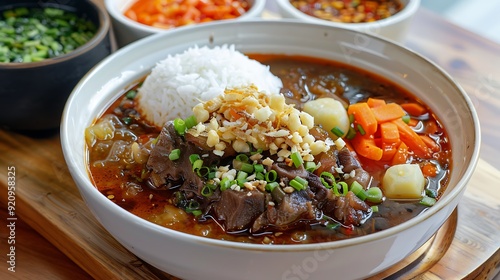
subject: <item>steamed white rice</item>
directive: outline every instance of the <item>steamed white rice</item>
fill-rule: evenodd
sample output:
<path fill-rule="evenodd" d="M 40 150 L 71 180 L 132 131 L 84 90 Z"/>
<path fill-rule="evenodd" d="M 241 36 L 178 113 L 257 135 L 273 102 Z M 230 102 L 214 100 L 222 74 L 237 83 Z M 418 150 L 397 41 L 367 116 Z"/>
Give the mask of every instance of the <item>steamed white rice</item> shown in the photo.
<path fill-rule="evenodd" d="M 268 66 L 263 65 L 256 61 L 235 50 L 234 46 L 223 46 L 211 48 L 205 47 L 193 47 L 180 54 L 170 55 L 164 60 L 160 61 L 152 70 L 139 90 L 137 97 L 138 107 L 143 117 L 156 126 L 161 127 L 168 121 L 179 117 L 183 119 L 192 115 L 192 108 L 200 102 L 209 100 L 223 93 L 225 89 L 255 85 L 259 90 L 269 94 L 277 94 L 282 86 L 282 81 L 271 73 Z"/>

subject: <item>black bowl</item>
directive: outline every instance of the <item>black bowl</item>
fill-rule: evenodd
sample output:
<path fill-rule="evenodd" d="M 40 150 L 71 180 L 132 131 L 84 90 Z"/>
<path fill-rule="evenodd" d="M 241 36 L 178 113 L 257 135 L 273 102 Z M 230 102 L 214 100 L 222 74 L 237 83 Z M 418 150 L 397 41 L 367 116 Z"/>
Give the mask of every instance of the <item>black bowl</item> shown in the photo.
<path fill-rule="evenodd" d="M 73 12 L 80 16 L 85 16 L 97 26 L 98 30 L 92 39 L 84 45 L 67 54 L 37 62 L 23 63 L 0 63 L 0 103 L 4 105 L 0 113 L 0 126 L 13 130 L 22 131 L 35 131 L 52 130 L 58 128 L 65 103 L 72 90 L 81 78 L 95 65 L 111 53 L 110 26 L 109 16 L 103 7 L 90 0 L 66 0 L 62 1 L 42 0 L 9 0 L 1 2 L 0 11 L 18 7 L 56 7 Z"/>

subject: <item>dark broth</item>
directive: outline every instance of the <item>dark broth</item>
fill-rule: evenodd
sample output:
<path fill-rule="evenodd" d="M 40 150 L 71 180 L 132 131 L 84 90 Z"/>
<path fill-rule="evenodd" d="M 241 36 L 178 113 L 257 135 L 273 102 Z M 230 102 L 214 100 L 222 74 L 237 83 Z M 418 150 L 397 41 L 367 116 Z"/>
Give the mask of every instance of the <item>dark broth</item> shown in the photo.
<path fill-rule="evenodd" d="M 191 234 L 217 239 L 251 243 L 282 244 L 314 243 L 345 239 L 377 232 L 402 223 L 420 214 L 427 208 L 416 201 L 399 202 L 387 199 L 379 206 L 379 212 L 375 213 L 360 227 L 346 227 L 330 228 L 317 224 L 306 223 L 302 226 L 288 231 L 251 235 L 245 232 L 237 234 L 226 233 L 214 220 L 206 216 L 201 220 L 172 205 L 174 191 L 152 189 L 142 180 L 145 164 L 129 164 L 125 159 L 110 158 L 110 151 L 120 147 L 119 140 L 126 142 L 135 141 L 145 143 L 156 137 L 159 131 L 145 123 L 135 109 L 134 101 L 124 95 L 109 108 L 104 115 L 113 119 L 118 132 L 114 139 L 99 141 L 89 151 L 89 173 L 95 185 L 101 193 L 126 210 L 142 218 L 169 228 Z M 304 101 L 320 97 L 334 97 L 348 104 L 364 101 L 369 97 L 374 97 L 397 103 L 420 102 L 408 92 L 387 80 L 368 72 L 338 63 L 309 57 L 255 54 L 250 57 L 270 66 L 271 71 L 282 79 L 284 84 L 283 92 L 289 102 L 294 102 L 299 108 Z M 432 162 L 438 167 L 438 175 L 428 180 L 426 188 L 435 190 L 440 197 L 448 182 L 451 157 L 449 142 L 443 128 L 433 114 L 429 113 L 421 122 L 421 130 L 425 131 L 432 125 L 433 131 L 431 137 L 439 143 L 441 150 L 433 154 Z M 377 162 L 361 158 L 362 167 L 371 173 L 375 180 L 380 180 L 383 173 L 388 166 L 386 162 Z M 420 163 L 421 159 L 413 158 L 411 162 Z"/>

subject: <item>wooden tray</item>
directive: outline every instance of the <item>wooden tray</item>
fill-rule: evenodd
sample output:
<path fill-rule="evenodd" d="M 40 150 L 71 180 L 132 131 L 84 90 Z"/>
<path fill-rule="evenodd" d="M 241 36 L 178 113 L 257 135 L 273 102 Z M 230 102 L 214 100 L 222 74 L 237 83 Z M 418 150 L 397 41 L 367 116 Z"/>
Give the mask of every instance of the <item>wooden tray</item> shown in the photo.
<path fill-rule="evenodd" d="M 62 153 L 58 135 L 35 139 L 11 132 L 0 131 L 0 165 L 4 171 L 9 166 L 16 166 L 16 215 L 46 238 L 94 278 L 103 279 L 125 278 L 160 279 L 177 279 L 159 271 L 143 262 L 124 248 L 103 229 L 87 208 L 69 174 Z M 480 160 L 462 201 L 441 229 L 419 250 L 390 269 L 368 279 L 407 279 L 411 278 L 428 279 L 487 279 L 492 276 L 500 260 L 500 224 L 498 212 L 500 208 L 500 192 L 496 191 L 500 180 L 500 172 L 485 162 Z M 7 205 L 7 171 L 0 172 L 0 203 Z"/>

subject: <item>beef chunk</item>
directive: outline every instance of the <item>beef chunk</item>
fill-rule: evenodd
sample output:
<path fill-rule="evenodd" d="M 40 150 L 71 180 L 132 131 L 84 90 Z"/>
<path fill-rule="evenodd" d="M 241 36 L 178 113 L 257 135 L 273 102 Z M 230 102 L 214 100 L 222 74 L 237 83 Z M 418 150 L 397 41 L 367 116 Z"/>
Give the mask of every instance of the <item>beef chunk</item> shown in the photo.
<path fill-rule="evenodd" d="M 210 151 L 202 149 L 204 146 L 196 142 L 187 141 L 176 133 L 173 122 L 168 122 L 162 130 L 147 162 L 147 168 L 151 171 L 149 179 L 150 185 L 158 189 L 170 189 L 178 187 L 187 192 L 188 197 L 199 196 L 204 185 L 203 180 L 196 173 L 192 171 L 192 166 L 188 155 L 194 154 L 205 155 L 209 155 L 203 159 L 206 165 L 210 165 L 212 161 L 220 160 Z M 180 149 L 181 153 L 181 157 L 176 160 L 169 160 L 168 155 L 175 149 Z M 187 138 L 193 140 L 193 138 Z"/>
<path fill-rule="evenodd" d="M 260 232 L 269 227 L 280 231 L 292 228 L 301 220 L 311 220 L 315 219 L 317 210 L 314 204 L 314 199 L 313 201 L 314 194 L 308 189 L 300 191 L 296 191 L 290 194 L 286 194 L 280 204 L 276 206 L 269 206 L 267 210 L 258 217 L 253 224 L 251 231 L 254 233 Z"/>
<path fill-rule="evenodd" d="M 351 152 L 348 148 L 344 147 L 339 151 L 338 155 L 338 159 L 339 163 L 342 167 L 344 173 L 348 173 L 355 169 L 360 168 L 361 166 L 359 162 Z"/>
<path fill-rule="evenodd" d="M 353 192 L 349 191 L 346 196 L 340 196 L 338 197 L 333 195 L 328 197 L 326 202 L 322 210 L 326 215 L 331 217 L 341 223 L 345 225 L 350 225 L 359 226 L 368 217 L 370 207 L 363 201 L 358 198 Z"/>
<path fill-rule="evenodd" d="M 257 190 L 251 191 L 237 191 L 228 189 L 222 192 L 221 196 L 219 201 L 215 202 L 213 206 L 214 216 L 218 221 L 222 223 L 226 231 L 231 232 L 235 232 L 248 229 L 257 217 L 262 214 L 265 210 L 266 199 L 265 194 Z"/>

